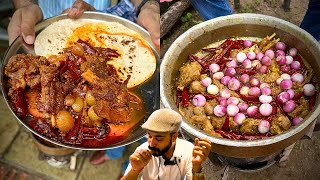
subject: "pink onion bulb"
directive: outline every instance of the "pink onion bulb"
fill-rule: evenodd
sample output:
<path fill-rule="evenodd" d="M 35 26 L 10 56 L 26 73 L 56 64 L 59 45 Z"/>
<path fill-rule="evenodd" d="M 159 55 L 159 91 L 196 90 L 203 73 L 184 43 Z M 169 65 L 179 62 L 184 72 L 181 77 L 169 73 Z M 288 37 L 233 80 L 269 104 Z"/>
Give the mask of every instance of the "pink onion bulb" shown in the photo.
<path fill-rule="evenodd" d="M 250 117 L 254 117 L 257 113 L 258 111 L 258 107 L 253 105 L 253 106 L 248 107 L 247 111 L 247 115 Z"/>
<path fill-rule="evenodd" d="M 285 73 L 283 75 L 282 73 L 280 77 L 283 79 L 291 79 L 291 76 L 289 74 Z"/>
<path fill-rule="evenodd" d="M 286 93 L 289 93 L 290 97 L 291 100 L 293 98 L 295 94 L 294 95 L 294 90 L 290 89 L 286 91 L 288 92 Z"/>
<path fill-rule="evenodd" d="M 256 57 L 256 53 L 251 51 L 247 53 L 247 58 L 251 60 L 254 60 Z"/>
<path fill-rule="evenodd" d="M 225 76 L 221 79 L 221 83 L 224 85 L 228 85 L 228 84 L 231 79 L 231 77 L 229 76 Z"/>
<path fill-rule="evenodd" d="M 213 63 L 209 65 L 209 68 L 210 72 L 215 73 L 219 71 L 220 70 L 220 66 L 218 64 L 214 63 Z"/>
<path fill-rule="evenodd" d="M 235 60 L 230 60 L 232 61 L 228 61 L 226 64 L 227 67 L 232 67 L 233 68 L 237 67 L 237 61 Z"/>
<path fill-rule="evenodd" d="M 291 80 L 289 79 L 283 79 L 280 84 L 280 88 L 284 90 L 291 89 L 293 84 Z"/>
<path fill-rule="evenodd" d="M 283 77 L 282 79 L 281 77 L 277 79 L 276 82 L 277 85 L 280 85 L 281 81 L 282 83 Z"/>
<path fill-rule="evenodd" d="M 238 125 L 242 125 L 243 121 L 247 118 L 246 117 L 243 113 L 237 113 L 234 118 L 234 120 Z"/>
<path fill-rule="evenodd" d="M 240 87 L 240 81 L 235 78 L 233 78 L 229 81 L 228 86 L 228 88 L 231 90 L 235 91 L 239 89 Z"/>
<path fill-rule="evenodd" d="M 236 75 L 236 71 L 235 68 L 229 67 L 225 70 L 225 73 L 223 73 L 227 76 L 228 76 L 232 77 Z"/>
<path fill-rule="evenodd" d="M 251 80 L 249 81 L 251 86 L 255 86 L 255 87 L 260 85 L 260 82 L 257 78 L 253 77 L 249 79 Z"/>
<path fill-rule="evenodd" d="M 208 86 L 207 89 L 208 94 L 210 94 L 215 95 L 219 93 L 219 88 L 215 85 L 212 84 Z"/>
<path fill-rule="evenodd" d="M 212 79 L 209 77 L 207 77 L 201 80 L 201 84 L 205 87 L 207 87 L 212 83 Z"/>
<path fill-rule="evenodd" d="M 246 102 L 242 102 L 238 104 L 239 110 L 241 112 L 246 112 L 248 107 L 249 107 L 247 103 Z"/>
<path fill-rule="evenodd" d="M 286 64 L 286 59 L 284 55 L 279 55 L 278 57 L 277 55 L 276 62 L 279 63 L 277 64 L 281 66 Z"/>
<path fill-rule="evenodd" d="M 276 52 L 276 56 L 285 56 L 285 52 L 282 50 L 277 50 Z"/>
<path fill-rule="evenodd" d="M 271 65 L 271 60 L 269 56 L 264 56 L 261 60 L 261 62 L 262 64 L 267 66 Z"/>
<path fill-rule="evenodd" d="M 283 42 L 277 42 L 275 46 L 277 50 L 281 50 L 284 51 L 286 50 L 286 44 Z"/>
<path fill-rule="evenodd" d="M 263 120 L 259 123 L 258 128 L 259 133 L 264 134 L 268 132 L 269 132 L 270 128 L 270 123 L 268 121 L 264 120 Z"/>
<path fill-rule="evenodd" d="M 217 105 L 216 107 L 215 105 L 214 111 L 214 115 L 218 117 L 222 117 L 225 116 L 226 112 L 227 112 L 227 108 L 226 107 L 221 105 Z"/>
<path fill-rule="evenodd" d="M 223 106 L 227 106 L 228 105 L 227 100 L 227 98 L 219 97 L 218 101 L 219 99 L 219 104 Z"/>
<path fill-rule="evenodd" d="M 268 67 L 264 65 L 260 67 L 259 72 L 263 74 L 267 74 L 268 70 Z"/>
<path fill-rule="evenodd" d="M 263 95 L 259 96 L 259 101 L 262 103 L 271 103 L 272 101 L 272 97 L 267 95 Z"/>
<path fill-rule="evenodd" d="M 256 58 L 257 60 L 261 60 L 263 58 L 264 54 L 260 52 L 256 54 Z"/>
<path fill-rule="evenodd" d="M 261 89 L 263 89 L 265 87 L 269 87 L 270 89 L 270 85 L 267 83 L 261 83 L 259 87 Z"/>
<path fill-rule="evenodd" d="M 283 106 L 283 110 L 288 113 L 292 112 L 292 110 L 293 112 L 296 106 L 295 102 L 292 100 L 288 100 L 290 101 L 285 102 Z"/>
<path fill-rule="evenodd" d="M 294 117 L 296 118 L 293 118 L 292 122 L 294 126 L 298 125 L 299 124 L 303 121 L 303 118 L 299 117 Z"/>
<path fill-rule="evenodd" d="M 203 95 L 199 94 L 197 95 L 195 95 L 192 100 L 193 105 L 197 107 L 201 107 L 205 105 L 206 101 L 206 99 Z"/>
<path fill-rule="evenodd" d="M 244 83 L 248 83 L 249 81 L 250 76 L 247 74 L 242 74 L 240 77 L 240 81 Z"/>
<path fill-rule="evenodd" d="M 275 56 L 275 54 L 273 50 L 270 49 L 266 51 L 265 54 L 267 56 L 271 59 L 273 59 Z"/>
<path fill-rule="evenodd" d="M 265 116 L 269 116 L 272 112 L 272 106 L 268 103 L 263 103 L 265 104 L 261 104 L 259 108 L 259 111 L 261 115 Z"/>
<path fill-rule="evenodd" d="M 251 60 L 247 59 L 246 59 L 242 62 L 242 66 L 247 69 L 250 69 L 252 67 L 252 63 Z"/>
<path fill-rule="evenodd" d="M 261 93 L 264 95 L 268 95 L 267 96 L 271 95 L 272 91 L 270 87 L 264 87 L 261 89 Z"/>
<path fill-rule="evenodd" d="M 246 47 L 251 47 L 253 45 L 252 41 L 248 40 L 244 40 L 243 45 Z"/>
<path fill-rule="evenodd" d="M 217 72 L 213 74 L 212 77 L 214 79 L 218 80 L 222 79 L 223 76 L 224 78 L 224 73 L 222 72 Z"/>
<path fill-rule="evenodd" d="M 280 70 L 285 73 L 289 71 L 290 70 L 290 66 L 288 65 L 284 65 L 280 67 Z"/>
<path fill-rule="evenodd" d="M 289 55 L 293 57 L 297 55 L 297 49 L 295 48 L 291 48 L 289 51 Z"/>
<path fill-rule="evenodd" d="M 247 58 L 246 54 L 243 52 L 239 52 L 236 56 L 237 61 L 241 63 Z"/>
<path fill-rule="evenodd" d="M 303 87 L 304 95 L 308 96 L 312 96 L 315 95 L 316 91 L 315 86 L 312 84 L 305 84 Z"/>
<path fill-rule="evenodd" d="M 293 61 L 290 66 L 291 66 L 291 68 L 296 70 L 300 69 L 301 65 L 299 61 Z"/>
<path fill-rule="evenodd" d="M 239 103 L 239 99 L 235 97 L 230 97 L 229 99 L 228 97 L 227 103 L 228 105 L 232 104 L 237 105 Z"/>
<path fill-rule="evenodd" d="M 220 89 L 220 96 L 227 99 L 231 96 L 231 94 L 230 90 L 226 89 L 222 89 L 221 91 Z"/>
<path fill-rule="evenodd" d="M 296 73 L 292 75 L 291 78 L 292 81 L 295 82 L 303 83 L 304 79 L 304 76 L 300 73 Z"/>
<path fill-rule="evenodd" d="M 227 106 L 227 114 L 232 117 L 236 115 L 239 111 L 239 109 L 237 105 L 231 104 Z"/>
<path fill-rule="evenodd" d="M 242 95 L 248 95 L 249 91 L 249 87 L 245 86 L 243 86 L 242 88 L 241 86 L 240 93 Z"/>
<path fill-rule="evenodd" d="M 289 99 L 290 101 L 290 94 L 287 92 L 281 92 L 281 93 L 276 96 L 278 97 L 276 97 L 278 102 L 280 103 L 284 103 L 288 101 Z"/>
<path fill-rule="evenodd" d="M 256 87 L 252 87 L 250 88 L 249 89 L 248 95 L 249 94 L 251 96 L 259 96 L 261 92 L 260 88 Z"/>
<path fill-rule="evenodd" d="M 287 56 L 285 57 L 286 59 L 286 64 L 289 65 L 293 62 L 293 57 L 291 56 Z"/>

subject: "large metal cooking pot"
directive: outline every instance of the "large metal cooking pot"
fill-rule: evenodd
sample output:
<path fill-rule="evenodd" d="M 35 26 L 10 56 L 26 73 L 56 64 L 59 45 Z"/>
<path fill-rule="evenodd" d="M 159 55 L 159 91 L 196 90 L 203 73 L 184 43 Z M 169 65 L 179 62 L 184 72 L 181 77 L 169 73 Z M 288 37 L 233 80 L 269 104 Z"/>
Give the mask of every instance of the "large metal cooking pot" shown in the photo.
<path fill-rule="evenodd" d="M 152 49 L 156 57 L 157 61 L 157 69 L 153 76 L 149 80 L 143 84 L 134 89 L 139 93 L 143 99 L 145 104 L 146 112 L 144 119 L 141 120 L 140 123 L 141 124 L 145 121 L 154 110 L 159 109 L 160 102 L 159 101 L 159 68 L 159 57 L 154 47 L 148 32 L 140 26 L 134 23 L 120 17 L 104 13 L 94 12 L 85 12 L 81 17 L 81 19 L 85 19 L 94 22 L 116 22 L 120 23 L 129 28 L 137 32 L 148 42 Z M 1 90 L 4 97 L 9 108 L 12 112 L 17 120 L 19 122 L 31 132 L 41 138 L 52 143 L 63 147 L 76 149 L 89 150 L 99 150 L 110 149 L 130 144 L 140 139 L 145 136 L 146 132 L 140 125 L 133 129 L 129 136 L 119 142 L 104 147 L 94 148 L 83 147 L 79 145 L 71 145 L 65 144 L 52 140 L 30 128 L 29 123 L 30 118 L 22 119 L 17 116 L 14 112 L 8 96 L 8 90 L 6 87 L 4 76 L 4 68 L 8 61 L 13 55 L 21 53 L 25 53 L 35 54 L 33 45 L 29 45 L 25 43 L 21 37 L 18 37 L 12 44 L 8 49 L 4 56 L 2 61 L 2 65 L 0 71 L 0 80 Z M 68 18 L 69 17 L 65 14 L 57 16 L 45 20 L 36 25 L 35 29 L 36 33 L 40 33 L 43 29 L 51 24 L 56 21 Z"/>
<path fill-rule="evenodd" d="M 178 112 L 178 109 L 175 104 L 176 85 L 175 84 L 179 69 L 188 59 L 188 54 L 196 52 L 212 43 L 232 37 L 254 37 L 261 38 L 276 33 L 279 38 L 290 46 L 296 47 L 301 55 L 311 64 L 315 71 L 316 76 L 320 78 L 320 48 L 319 44 L 310 34 L 296 26 L 286 21 L 270 16 L 254 14 L 236 14 L 217 18 L 197 25 L 191 28 L 175 40 L 164 56 L 160 69 L 160 96 L 164 106 L 172 109 Z M 187 132 L 196 137 L 206 137 L 213 143 L 212 150 L 217 153 L 225 156 L 239 158 L 252 158 L 266 156 L 279 151 L 290 145 L 300 139 L 309 129 L 316 118 L 320 114 L 319 98 L 317 98 L 315 107 L 305 119 L 303 123 L 298 126 L 294 127 L 282 134 L 267 139 L 251 141 L 243 140 L 232 140 L 213 137 L 194 127 L 191 124 L 184 120 L 181 127 Z"/>

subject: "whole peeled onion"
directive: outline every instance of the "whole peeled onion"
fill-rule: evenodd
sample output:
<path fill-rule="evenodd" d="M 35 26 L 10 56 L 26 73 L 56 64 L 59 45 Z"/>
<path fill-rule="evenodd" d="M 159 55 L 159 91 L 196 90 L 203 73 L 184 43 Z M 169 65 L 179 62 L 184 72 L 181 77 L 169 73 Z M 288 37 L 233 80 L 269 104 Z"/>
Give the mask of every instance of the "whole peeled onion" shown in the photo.
<path fill-rule="evenodd" d="M 265 104 L 261 104 L 259 108 L 259 110 L 260 114 L 264 116 L 268 116 L 271 115 L 272 111 L 272 106 L 268 103 L 263 103 Z"/>
<path fill-rule="evenodd" d="M 238 106 L 233 104 L 229 104 L 227 107 L 227 114 L 232 117 L 236 115 L 239 111 L 239 110 Z"/>
<path fill-rule="evenodd" d="M 197 95 L 195 95 L 192 100 L 193 105 L 197 107 L 201 107 L 205 105 L 206 101 L 206 99 L 203 95 L 199 94 Z"/>
<path fill-rule="evenodd" d="M 228 83 L 228 88 L 231 90 L 235 91 L 239 89 L 240 87 L 240 81 L 235 78 L 232 78 Z"/>
<path fill-rule="evenodd" d="M 270 123 L 268 121 L 264 120 L 263 120 L 259 123 L 258 128 L 259 133 L 264 134 L 268 132 L 269 132 L 270 128 Z"/>
<path fill-rule="evenodd" d="M 234 118 L 234 120 L 238 125 L 242 125 L 243 121 L 247 118 L 246 117 L 243 113 L 237 113 Z"/>
<path fill-rule="evenodd" d="M 216 107 L 215 105 L 214 111 L 214 115 L 218 117 L 222 117 L 226 115 L 227 109 L 226 107 L 221 105 L 217 105 Z"/>
<path fill-rule="evenodd" d="M 303 87 L 304 94 L 307 96 L 313 96 L 315 94 L 316 90 L 314 85 L 312 84 L 305 84 Z"/>

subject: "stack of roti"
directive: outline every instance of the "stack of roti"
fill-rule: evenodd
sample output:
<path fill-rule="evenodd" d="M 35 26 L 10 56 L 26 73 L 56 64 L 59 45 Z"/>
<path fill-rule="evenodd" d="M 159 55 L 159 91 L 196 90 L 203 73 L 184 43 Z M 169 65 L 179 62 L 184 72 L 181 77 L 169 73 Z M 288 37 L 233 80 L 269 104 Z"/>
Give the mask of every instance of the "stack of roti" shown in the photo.
<path fill-rule="evenodd" d="M 65 19 L 56 22 L 50 25 L 41 32 L 36 38 L 34 45 L 35 53 L 38 55 L 47 57 L 58 54 L 63 51 L 63 49 L 73 45 L 80 39 L 88 43 L 94 47 L 99 47 L 115 49 L 121 55 L 117 58 L 107 61 L 117 69 L 120 79 L 125 80 L 130 75 L 131 77 L 128 83 L 128 88 L 134 87 L 144 82 L 152 76 L 156 69 L 156 58 L 152 50 L 146 41 L 142 38 L 140 34 L 132 30 L 117 22 L 94 22 L 82 19 L 75 20 Z"/>

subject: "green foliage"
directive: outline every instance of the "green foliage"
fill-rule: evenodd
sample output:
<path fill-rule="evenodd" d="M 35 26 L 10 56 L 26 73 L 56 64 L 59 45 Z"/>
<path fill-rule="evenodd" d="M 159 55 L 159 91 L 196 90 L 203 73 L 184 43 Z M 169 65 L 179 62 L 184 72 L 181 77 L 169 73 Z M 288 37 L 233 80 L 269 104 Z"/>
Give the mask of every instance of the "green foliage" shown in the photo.
<path fill-rule="evenodd" d="M 193 16 L 191 12 L 187 12 L 179 18 L 181 19 L 180 20 L 184 23 L 188 22 L 192 20 Z"/>
<path fill-rule="evenodd" d="M 253 5 L 252 4 L 248 4 L 244 6 L 243 7 L 241 10 L 242 13 L 252 13 L 253 11 Z"/>

